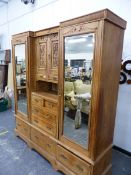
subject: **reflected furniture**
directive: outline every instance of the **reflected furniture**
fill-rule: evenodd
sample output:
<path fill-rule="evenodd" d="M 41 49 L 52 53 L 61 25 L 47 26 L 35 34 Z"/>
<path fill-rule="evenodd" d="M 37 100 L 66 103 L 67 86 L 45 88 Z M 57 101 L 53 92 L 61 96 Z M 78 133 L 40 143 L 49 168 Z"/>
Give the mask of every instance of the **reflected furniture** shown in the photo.
<path fill-rule="evenodd" d="M 0 67 L 0 90 L 4 91 L 6 86 L 7 86 L 8 72 L 8 64 L 1 64 Z"/>
<path fill-rule="evenodd" d="M 12 36 L 12 49 L 14 77 L 15 107 L 16 125 L 15 134 L 25 140 L 30 148 L 37 150 L 41 154 L 49 161 L 55 169 L 60 171 L 67 175 L 111 175 L 111 162 L 113 134 L 114 128 L 116 109 L 119 81 L 120 69 L 124 32 L 126 25 L 126 21 L 119 17 L 109 10 L 105 9 L 94 13 L 69 20 L 61 22 L 59 26 L 54 27 L 34 32 L 26 32 L 18 34 Z"/>

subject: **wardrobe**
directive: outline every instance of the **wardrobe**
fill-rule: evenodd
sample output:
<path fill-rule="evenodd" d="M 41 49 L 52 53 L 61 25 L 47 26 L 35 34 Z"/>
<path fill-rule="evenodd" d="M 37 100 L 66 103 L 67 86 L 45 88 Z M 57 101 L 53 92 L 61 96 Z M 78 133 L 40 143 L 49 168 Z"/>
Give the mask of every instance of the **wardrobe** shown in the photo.
<path fill-rule="evenodd" d="M 126 21 L 107 9 L 62 22 L 57 26 L 50 28 L 32 32 L 31 31 L 18 34 L 12 36 L 12 50 L 14 82 L 15 104 L 15 110 L 16 124 L 15 133 L 25 141 L 31 149 L 35 149 L 49 161 L 55 169 L 62 172 L 67 175 L 111 175 L 112 149 L 113 134 L 115 121 L 117 99 L 120 74 L 120 69 L 123 43 L 124 31 L 126 27 Z"/>

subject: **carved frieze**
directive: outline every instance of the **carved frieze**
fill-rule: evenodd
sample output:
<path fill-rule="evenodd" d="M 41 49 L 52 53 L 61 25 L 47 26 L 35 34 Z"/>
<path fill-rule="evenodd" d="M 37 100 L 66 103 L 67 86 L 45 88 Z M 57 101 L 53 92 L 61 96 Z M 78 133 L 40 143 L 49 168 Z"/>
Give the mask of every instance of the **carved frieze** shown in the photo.
<path fill-rule="evenodd" d="M 62 33 L 64 34 L 62 35 L 73 34 L 82 33 L 87 32 L 87 30 L 91 32 L 94 31 L 94 26 L 92 26 L 90 25 L 89 27 L 89 23 L 83 23 L 78 25 L 74 25 L 67 27 L 63 28 Z M 95 31 L 97 29 L 97 25 L 96 24 Z"/>
<path fill-rule="evenodd" d="M 52 40 L 58 40 L 58 34 L 56 33 L 51 34 L 49 36 L 50 40 L 54 41 Z"/>

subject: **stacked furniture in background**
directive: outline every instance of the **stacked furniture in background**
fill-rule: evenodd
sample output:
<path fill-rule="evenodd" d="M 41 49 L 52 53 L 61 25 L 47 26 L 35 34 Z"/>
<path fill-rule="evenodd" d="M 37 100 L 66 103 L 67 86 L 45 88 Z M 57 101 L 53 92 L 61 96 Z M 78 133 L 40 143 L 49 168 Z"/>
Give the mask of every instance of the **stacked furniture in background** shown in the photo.
<path fill-rule="evenodd" d="M 4 91 L 5 87 L 6 85 L 7 87 L 8 72 L 8 63 L 10 62 L 11 58 L 11 50 L 0 50 L 0 90 Z"/>

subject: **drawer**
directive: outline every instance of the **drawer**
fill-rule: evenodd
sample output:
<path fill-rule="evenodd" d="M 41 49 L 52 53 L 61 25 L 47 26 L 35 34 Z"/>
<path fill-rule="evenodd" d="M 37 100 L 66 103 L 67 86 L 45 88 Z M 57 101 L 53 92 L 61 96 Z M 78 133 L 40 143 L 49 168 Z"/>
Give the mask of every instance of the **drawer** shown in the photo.
<path fill-rule="evenodd" d="M 43 120 L 39 115 L 39 117 L 34 115 L 32 115 L 31 119 L 32 117 L 32 123 L 37 126 L 41 129 L 45 131 L 54 136 L 56 136 L 56 126 L 48 123 Z"/>
<path fill-rule="evenodd" d="M 57 103 L 54 103 L 47 100 L 44 100 L 44 107 L 48 108 L 50 110 L 57 111 L 58 110 Z"/>
<path fill-rule="evenodd" d="M 32 128 L 31 129 L 31 140 L 35 143 L 37 144 L 44 149 L 45 149 L 46 145 L 46 143 L 47 137 L 43 135 L 43 134 L 36 130 Z"/>
<path fill-rule="evenodd" d="M 91 166 L 87 163 L 71 153 L 63 148 L 64 147 L 58 146 L 57 147 L 57 159 L 64 165 L 76 173 L 76 175 L 90 175 L 91 170 Z"/>
<path fill-rule="evenodd" d="M 43 105 L 43 99 L 39 96 L 32 94 L 32 104 L 42 107 Z"/>
<path fill-rule="evenodd" d="M 42 133 L 35 129 L 31 128 L 31 140 L 45 150 L 50 154 L 52 155 L 56 155 L 56 143 L 52 140 L 46 136 Z"/>
<path fill-rule="evenodd" d="M 56 115 L 50 113 L 43 109 L 39 108 L 35 106 L 32 106 L 32 115 L 39 116 L 43 118 L 43 120 L 47 121 L 48 123 L 52 123 L 56 124 Z"/>
<path fill-rule="evenodd" d="M 29 138 L 30 136 L 30 126 L 24 122 L 17 118 L 16 119 L 16 127 L 18 131 L 19 131 L 25 136 Z"/>

